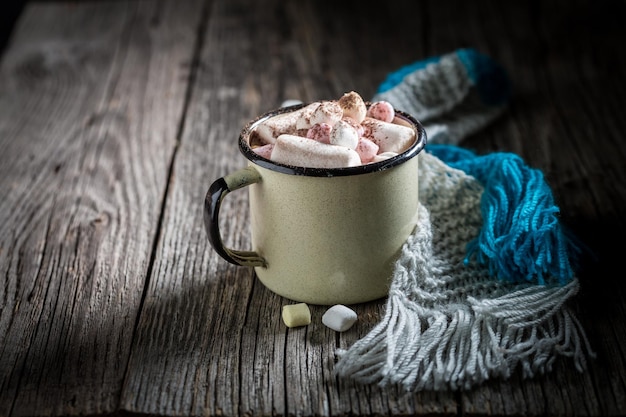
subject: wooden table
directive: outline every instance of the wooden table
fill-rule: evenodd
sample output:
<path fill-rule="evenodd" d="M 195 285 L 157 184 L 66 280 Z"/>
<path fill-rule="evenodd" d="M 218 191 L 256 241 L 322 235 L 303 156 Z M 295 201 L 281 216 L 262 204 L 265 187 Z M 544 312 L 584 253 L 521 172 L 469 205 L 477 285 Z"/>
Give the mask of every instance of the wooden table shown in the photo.
<path fill-rule="evenodd" d="M 163 0 L 139 1 L 29 2 L 20 16 L 1 60 L 0 78 L 0 416 L 105 415 L 382 415 L 617 415 L 626 413 L 626 282 L 622 265 L 625 254 L 626 70 L 626 3 L 619 1 L 404 1 L 367 3 L 352 1 Z M 562 211 L 562 220 L 587 247 L 580 270 L 581 289 L 574 306 L 597 356 L 586 373 L 578 373 L 567 359 L 558 362 L 553 373 L 534 379 L 493 380 L 471 391 L 409 393 L 340 381 L 332 376 L 335 347 L 348 347 L 375 325 L 384 309 L 384 300 L 354 306 L 362 319 L 349 331 L 338 335 L 319 322 L 325 308 L 312 305 L 313 324 L 303 329 L 287 329 L 280 319 L 281 306 L 289 302 L 263 288 L 251 270 L 227 264 L 210 248 L 203 224 L 203 199 L 212 180 L 245 165 L 234 142 L 245 122 L 291 98 L 307 101 L 332 98 L 352 89 L 369 99 L 387 73 L 416 60 L 471 46 L 495 58 L 510 72 L 515 91 L 507 114 L 462 144 L 480 152 L 513 151 L 544 172 Z M 246 192 L 235 192 L 224 202 L 224 233 L 231 248 L 249 244 Z"/>

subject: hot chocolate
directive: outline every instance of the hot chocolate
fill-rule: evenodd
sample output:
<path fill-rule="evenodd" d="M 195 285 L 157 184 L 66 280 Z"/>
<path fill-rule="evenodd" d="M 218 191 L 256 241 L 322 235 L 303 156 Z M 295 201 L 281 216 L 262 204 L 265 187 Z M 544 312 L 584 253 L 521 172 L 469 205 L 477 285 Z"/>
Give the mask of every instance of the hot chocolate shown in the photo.
<path fill-rule="evenodd" d="M 337 100 L 314 102 L 298 109 L 271 117 L 259 124 L 251 135 L 250 146 L 257 154 L 271 161 L 286 165 L 316 168 L 339 168 L 356 166 L 384 160 L 400 154 L 409 148 L 416 140 L 415 131 L 401 119 L 396 117 L 394 108 L 390 103 L 383 101 L 366 104 L 358 93 L 350 91 Z"/>

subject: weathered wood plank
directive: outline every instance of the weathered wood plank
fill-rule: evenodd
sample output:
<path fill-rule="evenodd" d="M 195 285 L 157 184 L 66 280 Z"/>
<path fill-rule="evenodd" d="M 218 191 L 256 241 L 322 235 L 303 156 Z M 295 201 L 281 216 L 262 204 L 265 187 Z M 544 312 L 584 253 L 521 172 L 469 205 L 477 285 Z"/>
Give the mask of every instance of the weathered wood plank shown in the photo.
<path fill-rule="evenodd" d="M 605 239 L 607 235 L 625 232 L 625 222 L 617 212 L 623 213 L 626 204 L 622 181 L 624 148 L 615 144 L 625 127 L 625 120 L 614 112 L 618 102 L 624 102 L 624 57 L 613 54 L 623 42 L 623 35 L 616 22 L 617 16 L 626 16 L 623 4 L 608 2 L 598 7 L 586 2 L 528 4 L 518 2 L 479 8 L 484 17 L 484 32 L 506 35 L 507 42 L 495 42 L 491 45 L 493 52 L 511 73 L 515 89 L 509 113 L 491 129 L 493 140 L 484 140 L 486 134 L 467 141 L 481 151 L 503 150 L 517 152 L 532 165 L 543 170 L 561 208 L 563 221 L 581 240 L 585 247 L 580 270 L 581 292 L 573 304 L 598 357 L 589 362 L 589 373 L 579 374 L 568 361 L 558 361 L 553 373 L 537 380 L 512 382 L 514 391 L 500 397 L 493 394 L 509 391 L 509 383 L 488 384 L 463 397 L 463 409 L 470 414 L 619 415 L 626 409 L 623 369 L 624 352 L 615 347 L 622 345 L 625 336 L 623 302 L 624 280 L 614 280 L 610 271 L 616 269 L 619 249 Z M 516 402 L 517 393 L 523 393 L 522 401 Z"/>
<path fill-rule="evenodd" d="M 479 7 L 461 4 L 452 17 L 447 3 L 429 3 L 418 13 L 395 15 L 391 9 L 362 10 L 355 16 L 353 4 L 337 4 L 329 14 L 326 4 L 303 2 L 296 6 L 280 2 L 248 7 L 245 16 L 239 3 L 217 4 L 210 11 L 196 83 L 174 176 L 172 195 L 167 206 L 163 242 L 158 251 L 146 308 L 156 311 L 142 315 L 139 337 L 133 356 L 125 409 L 168 414 L 275 414 L 295 413 L 304 415 L 403 413 L 457 413 L 455 397 L 450 394 L 382 392 L 375 387 L 358 387 L 332 378 L 333 353 L 336 343 L 345 347 L 367 333 L 375 319 L 335 339 L 318 323 L 324 308 L 312 305 L 314 324 L 305 329 L 286 330 L 280 321 L 280 308 L 286 301 L 266 291 L 248 271 L 223 263 L 203 240 L 201 204 L 204 192 L 212 180 L 243 165 L 234 143 L 241 127 L 249 119 L 279 104 L 285 97 L 307 100 L 334 97 L 352 88 L 369 96 L 388 71 L 424 56 L 448 52 L 462 46 L 474 46 L 502 61 L 510 72 L 518 89 L 508 117 L 466 143 L 480 150 L 514 150 L 545 171 L 574 219 L 591 203 L 586 198 L 568 207 L 569 190 L 558 186 L 585 176 L 584 165 L 571 163 L 579 153 L 561 159 L 570 123 L 585 114 L 585 106 L 572 104 L 562 67 L 552 73 L 545 63 L 549 52 L 549 62 L 577 63 L 577 59 L 550 43 L 552 39 L 536 26 L 537 9 L 525 3 L 504 7 L 491 2 L 480 2 Z M 554 375 L 528 382 L 517 376 L 506 382 L 495 381 L 462 396 L 461 408 L 469 414 L 497 414 L 508 415 L 582 412 L 593 416 L 624 407 L 620 399 L 610 405 L 608 397 L 619 397 L 620 387 L 613 393 L 599 390 L 595 373 L 580 375 L 563 364 Z M 225 209 L 224 233 L 231 247 L 245 247 L 248 243 L 245 192 L 229 195 Z M 379 317 L 382 302 L 358 306 L 361 315 Z M 163 353 L 188 346 L 183 361 L 173 361 Z M 186 327 L 156 319 L 176 312 Z M 585 154 L 584 163 L 598 166 L 603 159 Z M 509 36 L 510 43 L 493 40 L 492 31 Z M 589 142 L 580 135 L 575 147 L 589 150 Z M 596 375 L 621 380 L 610 368 Z M 560 17 L 549 13 L 544 24 L 549 26 Z M 152 342 L 156 335 L 168 342 L 164 346 Z M 619 169 L 618 156 L 610 168 Z M 568 73 L 575 84 L 582 79 Z M 578 381 L 563 389 L 564 381 Z M 607 190 L 596 190 L 602 200 Z M 194 375 L 185 379 L 181 386 L 180 375 Z M 621 127 L 621 121 L 611 119 L 611 123 Z M 176 395 L 167 391 L 178 386 Z M 156 376 L 159 389 L 153 390 Z"/>
<path fill-rule="evenodd" d="M 626 100 L 623 20 L 626 10 L 622 2 L 501 2 L 485 0 L 470 3 L 399 1 L 370 8 L 358 2 L 202 0 L 193 1 L 32 3 L 28 7 L 0 69 L 0 274 L 6 277 L 0 289 L 0 416 L 102 414 L 116 411 L 164 415 L 376 415 L 622 415 L 626 411 L 625 284 L 615 273 L 624 248 L 605 239 L 623 236 L 626 192 L 623 179 L 624 148 L 621 109 Z M 335 334 L 320 323 L 325 307 L 311 306 L 314 322 L 306 328 L 286 329 L 279 312 L 288 301 L 264 289 L 251 271 L 225 263 L 209 246 L 202 224 L 203 197 L 211 181 L 245 165 L 235 145 L 244 122 L 290 98 L 313 100 L 336 97 L 351 89 L 369 97 L 388 72 L 418 59 L 468 46 L 477 48 L 502 62 L 514 81 L 514 97 L 507 115 L 463 144 L 480 152 L 512 150 L 546 173 L 566 223 L 589 250 L 582 256 L 581 292 L 573 304 L 598 356 L 581 375 L 563 359 L 548 376 L 526 381 L 517 374 L 507 381 L 492 381 L 467 393 L 407 393 L 337 380 L 332 373 L 335 348 L 346 348 L 372 329 L 384 312 L 384 301 L 357 305 L 360 322 L 346 333 Z M 242 249 L 249 245 L 247 195 L 244 189 L 228 195 L 222 208 L 223 232 L 228 246 Z"/>
<path fill-rule="evenodd" d="M 113 412 L 117 409 L 132 340 L 168 180 L 168 172 L 177 141 L 177 128 L 181 121 L 195 27 L 195 1 L 176 6 L 167 2 L 87 2 L 83 3 L 30 3 L 26 8 L 2 62 L 0 84 L 0 195 L 0 275 L 4 276 L 0 292 L 0 414 L 16 416 Z"/>
<path fill-rule="evenodd" d="M 291 302 L 266 291 L 249 270 L 226 264 L 208 245 L 202 222 L 203 198 L 212 180 L 245 165 L 235 143 L 244 122 L 277 106 L 286 98 L 309 100 L 337 97 L 352 88 L 371 95 L 389 67 L 379 60 L 381 51 L 392 54 L 385 46 L 393 43 L 397 33 L 380 34 L 363 30 L 366 23 L 376 21 L 374 12 L 354 19 L 354 9 L 342 4 L 330 15 L 325 5 L 314 2 L 271 2 L 255 3 L 232 1 L 211 4 L 199 65 L 164 218 L 163 238 L 160 242 L 132 357 L 123 406 L 127 410 L 163 414 L 286 415 L 387 414 L 390 409 L 399 414 L 432 413 L 456 414 L 455 394 L 408 394 L 336 381 L 332 373 L 335 348 L 349 345 L 364 335 L 377 322 L 372 319 L 339 336 L 320 323 L 325 307 L 311 306 L 314 322 L 306 328 L 288 330 L 280 320 L 281 305 Z M 228 246 L 243 249 L 249 245 L 246 190 L 230 193 L 222 207 L 223 231 Z M 342 45 L 354 42 L 357 36 L 372 47 L 363 49 L 357 60 L 346 58 Z M 379 317 L 382 301 L 357 306 L 361 317 Z M 413 49 L 395 58 L 394 66 L 415 57 Z M 177 320 L 166 322 L 161 318 L 177 314 Z M 180 360 L 174 360 L 167 352 L 179 352 Z M 334 42 L 347 33 L 353 33 L 338 44 Z"/>

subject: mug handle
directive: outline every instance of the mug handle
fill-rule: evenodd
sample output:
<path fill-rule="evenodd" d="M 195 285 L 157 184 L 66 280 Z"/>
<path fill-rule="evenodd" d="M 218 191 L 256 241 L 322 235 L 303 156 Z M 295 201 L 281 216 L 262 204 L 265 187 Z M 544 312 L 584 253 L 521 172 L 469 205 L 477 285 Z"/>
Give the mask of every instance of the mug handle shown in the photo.
<path fill-rule="evenodd" d="M 205 197 L 204 221 L 206 230 L 210 243 L 218 254 L 227 261 L 235 265 L 256 267 L 261 266 L 266 267 L 267 263 L 264 258 L 260 256 L 255 251 L 243 251 L 231 249 L 224 246 L 219 228 L 219 216 L 220 208 L 223 198 L 230 192 L 261 181 L 261 177 L 257 170 L 250 166 L 242 169 L 215 180 L 210 187 Z"/>

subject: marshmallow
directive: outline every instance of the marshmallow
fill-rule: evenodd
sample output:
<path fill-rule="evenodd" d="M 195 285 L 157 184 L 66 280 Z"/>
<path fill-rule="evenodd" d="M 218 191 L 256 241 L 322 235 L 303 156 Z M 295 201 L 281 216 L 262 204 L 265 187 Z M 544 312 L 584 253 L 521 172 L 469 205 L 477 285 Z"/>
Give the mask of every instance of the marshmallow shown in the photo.
<path fill-rule="evenodd" d="M 255 127 L 255 130 L 264 144 L 275 142 L 276 138 L 282 134 L 294 134 L 297 132 L 296 125 L 297 120 L 311 113 L 316 106 L 314 103 L 292 112 L 283 113 L 273 116 L 265 120 Z"/>
<path fill-rule="evenodd" d="M 311 323 L 311 313 L 309 308 L 306 303 L 299 303 L 297 304 L 287 305 L 283 306 L 282 311 L 282 318 L 286 326 L 291 328 L 296 327 L 305 326 Z"/>
<path fill-rule="evenodd" d="M 366 116 L 367 112 L 367 108 L 362 98 L 358 93 L 353 91 L 344 94 L 340 99 L 339 97 L 338 103 L 342 109 L 344 117 L 350 117 L 356 121 L 357 123 L 361 123 Z"/>
<path fill-rule="evenodd" d="M 343 117 L 343 112 L 339 104 L 334 101 L 321 101 L 312 105 L 313 107 L 311 112 L 304 112 L 296 119 L 296 129 L 300 130 L 303 129 L 309 129 L 314 125 L 320 123 L 326 123 L 332 126 Z"/>
<path fill-rule="evenodd" d="M 415 140 L 415 133 L 413 129 L 405 126 L 392 123 L 385 122 L 374 118 L 366 117 L 361 124 L 365 127 L 364 137 L 373 141 L 379 146 L 381 152 L 393 152 L 400 153 L 408 149 Z"/>
<path fill-rule="evenodd" d="M 309 129 L 307 130 L 306 137 L 317 141 L 323 143 L 330 144 L 330 135 L 332 130 L 332 126 L 326 123 L 320 123 L 314 125 Z"/>
<path fill-rule="evenodd" d="M 398 153 L 394 152 L 385 152 L 375 155 L 371 161 L 373 163 L 383 161 L 398 155 Z"/>
<path fill-rule="evenodd" d="M 386 122 L 390 123 L 394 121 L 395 111 L 393 107 L 389 102 L 385 101 L 378 101 L 371 105 L 367 112 L 367 116 L 376 119 Z"/>
<path fill-rule="evenodd" d="M 322 315 L 322 323 L 328 327 L 338 332 L 342 332 L 348 330 L 357 320 L 357 313 L 346 306 L 338 304 L 331 307 Z"/>
<path fill-rule="evenodd" d="M 357 132 L 359 137 L 363 136 L 364 130 L 363 126 L 354 119 L 350 117 L 346 116 L 344 116 L 341 120 L 351 125 Z"/>
<path fill-rule="evenodd" d="M 355 166 L 382 161 L 406 151 L 416 141 L 416 133 L 411 123 L 400 115 L 388 101 L 376 101 L 368 107 L 358 93 L 350 91 L 337 100 L 325 100 L 312 103 L 293 111 L 279 114 L 264 120 L 257 124 L 250 137 L 250 147 L 258 154 L 275 162 L 295 166 L 317 168 L 338 168 Z M 283 102 L 283 106 L 297 104 L 296 100 Z M 281 135 L 283 139 L 279 142 Z"/>
<path fill-rule="evenodd" d="M 356 149 L 359 142 L 359 135 L 356 129 L 350 124 L 344 120 L 340 120 L 335 124 L 330 133 L 330 143 L 334 145 L 340 146 L 344 146 L 351 149 Z"/>
<path fill-rule="evenodd" d="M 253 151 L 259 155 L 267 159 L 271 159 L 271 155 L 274 145 L 275 144 L 269 143 L 255 148 L 253 148 Z"/>
<path fill-rule="evenodd" d="M 276 162 L 294 166 L 301 166 L 315 168 L 336 168 L 356 166 L 361 165 L 361 161 L 359 155 L 355 150 L 345 147 L 326 144 L 318 142 L 314 140 L 298 136 L 285 134 L 278 137 L 271 155 L 271 160 Z"/>
<path fill-rule="evenodd" d="M 356 150 L 360 157 L 363 164 L 371 162 L 378 152 L 379 146 L 370 140 L 365 138 L 361 138 L 357 146 Z"/>

